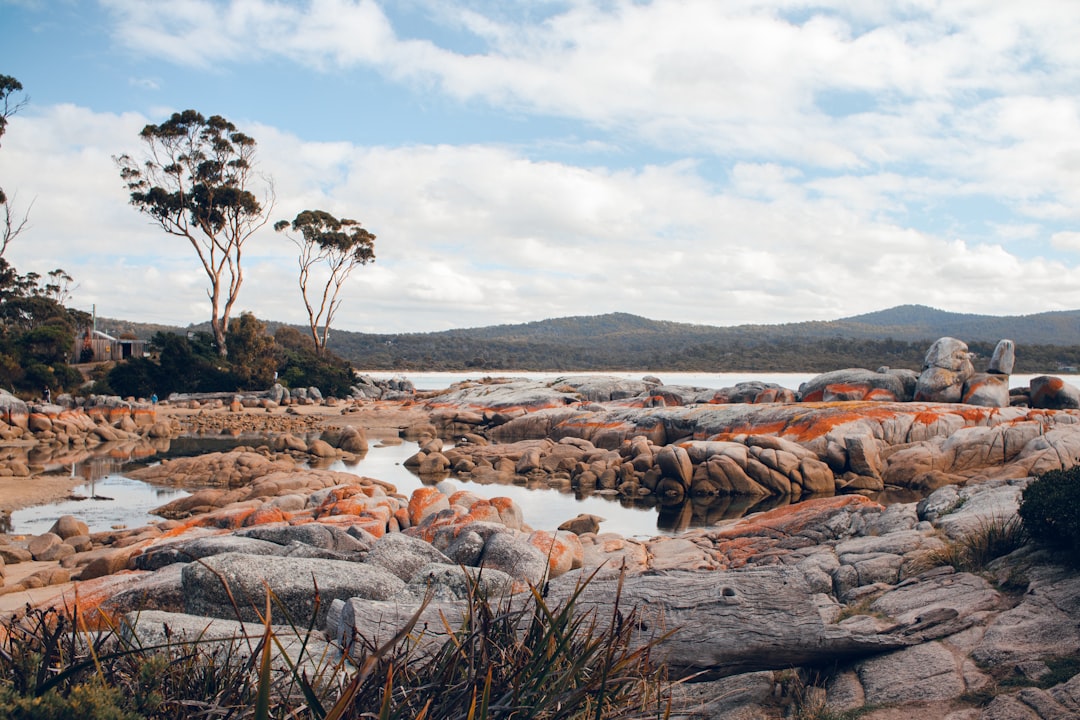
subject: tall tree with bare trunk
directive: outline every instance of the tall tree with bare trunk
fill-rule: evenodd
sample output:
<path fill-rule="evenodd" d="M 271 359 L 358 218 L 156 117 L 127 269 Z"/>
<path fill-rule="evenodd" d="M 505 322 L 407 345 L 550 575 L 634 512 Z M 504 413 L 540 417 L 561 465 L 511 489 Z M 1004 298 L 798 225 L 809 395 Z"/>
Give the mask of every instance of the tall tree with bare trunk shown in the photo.
<path fill-rule="evenodd" d="M 0 188 L 0 243 L 0 258 L 4 255 L 9 245 L 27 226 L 29 218 L 29 208 L 20 218 L 14 207 L 14 197 L 9 200 L 2 188 Z M 22 84 L 15 78 L 11 76 L 0 74 L 0 139 L 7 131 L 8 119 L 24 107 L 29 100 L 25 97 L 15 101 L 14 96 L 23 90 Z"/>
<path fill-rule="evenodd" d="M 323 210 L 304 210 L 291 222 L 284 220 L 276 222 L 274 227 L 278 232 L 291 230 L 300 236 L 285 233 L 301 251 L 298 257 L 299 273 L 299 284 L 309 318 L 310 331 L 318 354 L 324 353 L 329 337 L 330 327 L 341 302 L 340 293 L 342 286 L 355 267 L 374 261 L 374 245 L 375 235 L 364 229 L 358 221 L 338 218 Z M 313 271 L 326 280 L 320 291 L 316 289 L 319 281 L 313 278 Z M 313 303 L 318 300 L 317 310 Z"/>
<path fill-rule="evenodd" d="M 186 239 L 194 249 L 211 283 L 207 293 L 211 303 L 211 328 L 219 355 L 226 357 L 229 320 L 243 281 L 242 257 L 244 245 L 250 237 L 268 222 L 274 199 L 272 181 L 254 172 L 256 142 L 223 117 L 215 115 L 208 118 L 194 110 L 185 110 L 159 125 L 148 124 L 139 135 L 145 145 L 142 157 L 138 160 L 126 154 L 114 158 L 129 191 L 131 204 L 171 235 Z M 262 180 L 263 202 L 251 191 Z"/>

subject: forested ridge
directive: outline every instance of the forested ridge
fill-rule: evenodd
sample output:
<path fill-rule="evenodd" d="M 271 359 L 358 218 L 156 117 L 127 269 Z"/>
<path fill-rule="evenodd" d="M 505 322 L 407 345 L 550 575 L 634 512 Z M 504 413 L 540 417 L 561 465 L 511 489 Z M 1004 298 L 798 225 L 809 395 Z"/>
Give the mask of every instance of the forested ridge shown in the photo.
<path fill-rule="evenodd" d="M 928 345 L 946 334 L 964 340 L 976 355 L 975 367 L 984 368 L 998 339 L 1009 338 L 1018 343 L 1016 373 L 1053 373 L 1069 366 L 1080 366 L 1080 311 L 1052 312 L 1033 315 L 1003 317 L 952 313 L 923 306 L 909 305 L 839 320 L 766 325 L 714 326 L 652 320 L 624 313 L 560 318 L 513 325 L 503 325 L 425 333 L 371 334 L 334 330 L 329 349 L 358 368 L 369 370 L 597 370 L 820 372 L 846 367 L 889 367 L 920 369 Z M 102 319 L 104 328 L 148 338 L 156 331 L 182 329 Z M 271 333 L 281 323 L 267 322 Z"/>

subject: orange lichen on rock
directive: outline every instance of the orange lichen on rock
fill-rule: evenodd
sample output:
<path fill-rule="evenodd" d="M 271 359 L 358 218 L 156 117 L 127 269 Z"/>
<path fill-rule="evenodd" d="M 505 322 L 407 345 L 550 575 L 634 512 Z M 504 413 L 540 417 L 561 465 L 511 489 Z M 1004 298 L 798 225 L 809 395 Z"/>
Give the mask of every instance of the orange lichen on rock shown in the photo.
<path fill-rule="evenodd" d="M 248 527 L 279 522 L 285 522 L 290 519 L 291 514 L 283 512 L 280 508 L 270 506 L 259 508 L 254 510 L 244 519 L 243 526 Z"/>
<path fill-rule="evenodd" d="M 546 531 L 535 531 L 529 535 L 528 542 L 542 552 L 548 561 L 549 577 L 556 577 L 572 569 L 582 567 L 584 554 L 583 548 L 579 539 L 572 533 L 561 531 L 555 533 Z"/>
<path fill-rule="evenodd" d="M 774 538 L 746 536 L 722 540 L 718 540 L 714 547 L 714 556 L 720 564 L 722 569 L 734 569 L 745 566 L 749 560 L 774 547 L 778 540 Z"/>
<path fill-rule="evenodd" d="M 797 533 L 823 518 L 845 508 L 872 507 L 883 509 L 881 505 L 861 495 L 841 495 L 827 498 L 818 498 L 779 507 L 769 511 L 746 518 L 731 526 L 722 529 L 716 533 L 716 537 L 726 539 L 751 536 L 768 535 L 775 533 L 785 537 Z"/>
<path fill-rule="evenodd" d="M 426 517 L 450 506 L 447 496 L 434 487 L 422 487 L 413 491 L 408 503 L 409 519 L 411 526 L 418 526 Z"/>
<path fill-rule="evenodd" d="M 380 538 L 386 533 L 387 527 L 387 522 L 377 517 L 365 517 L 361 516 L 353 519 L 348 523 L 349 527 L 358 527 L 366 531 L 376 538 Z M 330 522 L 330 524 L 339 524 L 334 522 Z M 330 520 L 337 520 L 335 518 Z M 339 523 L 344 525 L 345 523 Z"/>
<path fill-rule="evenodd" d="M 198 526 L 232 530 L 242 528 L 247 518 L 255 512 L 256 508 L 248 506 L 244 506 L 233 509 L 227 508 L 196 517 L 194 521 Z"/>
<path fill-rule="evenodd" d="M 891 391 L 883 388 L 872 388 L 864 396 L 864 400 L 879 402 L 882 401 L 896 401 L 897 399 L 896 395 Z"/>
<path fill-rule="evenodd" d="M 497 496 L 488 501 L 499 513 L 500 522 L 508 527 L 521 530 L 523 519 L 520 507 L 511 499 L 503 496 Z"/>

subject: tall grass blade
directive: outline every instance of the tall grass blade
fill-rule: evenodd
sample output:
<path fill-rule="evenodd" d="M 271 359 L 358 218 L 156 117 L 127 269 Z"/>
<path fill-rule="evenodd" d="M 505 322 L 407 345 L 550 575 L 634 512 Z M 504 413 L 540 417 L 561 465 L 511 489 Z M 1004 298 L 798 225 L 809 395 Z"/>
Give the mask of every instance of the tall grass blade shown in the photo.
<path fill-rule="evenodd" d="M 271 623 L 271 617 L 272 607 L 269 587 L 267 586 L 265 615 L 264 620 L 264 629 L 255 711 L 255 720 L 269 720 L 270 714 L 270 697 L 272 680 L 271 673 L 271 659 L 273 644 L 273 633 Z"/>

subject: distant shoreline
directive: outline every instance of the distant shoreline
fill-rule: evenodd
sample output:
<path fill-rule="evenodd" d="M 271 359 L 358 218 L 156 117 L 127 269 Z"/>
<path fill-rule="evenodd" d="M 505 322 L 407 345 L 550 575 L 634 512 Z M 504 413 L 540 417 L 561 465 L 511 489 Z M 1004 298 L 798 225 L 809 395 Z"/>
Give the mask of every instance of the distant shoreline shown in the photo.
<path fill-rule="evenodd" d="M 403 377 L 412 381 L 417 390 L 426 391 L 442 390 L 457 382 L 501 377 L 531 379 L 550 379 L 569 376 L 608 376 L 636 380 L 646 376 L 655 376 L 668 385 L 685 385 L 719 389 L 732 386 L 740 382 L 754 381 L 772 383 L 794 390 L 801 384 L 822 373 L 790 372 L 668 372 L 652 370 L 626 371 L 531 371 L 509 370 L 455 371 L 433 371 L 427 372 L 372 370 L 356 370 L 359 374 L 381 379 Z M 1027 387 L 1032 378 L 1051 374 L 1080 386 L 1080 374 L 1035 373 L 1031 374 L 1015 374 L 1010 376 L 1010 387 Z"/>

